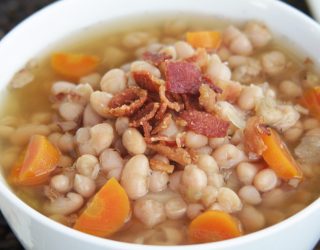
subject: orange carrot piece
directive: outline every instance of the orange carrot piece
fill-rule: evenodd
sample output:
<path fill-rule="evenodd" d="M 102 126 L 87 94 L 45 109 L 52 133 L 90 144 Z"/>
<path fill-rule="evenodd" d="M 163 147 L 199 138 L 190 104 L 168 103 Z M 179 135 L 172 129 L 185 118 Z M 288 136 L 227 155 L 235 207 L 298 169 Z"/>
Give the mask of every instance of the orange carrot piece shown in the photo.
<path fill-rule="evenodd" d="M 303 95 L 300 100 L 300 104 L 309 110 L 311 114 L 320 120 L 320 86 L 317 86 L 307 90 Z"/>
<path fill-rule="evenodd" d="M 278 177 L 284 180 L 289 180 L 294 178 L 297 179 L 302 179 L 303 176 L 299 166 L 292 156 L 286 145 L 275 130 L 269 128 L 270 133 L 261 134 L 262 139 L 267 148 L 262 154 L 263 158 L 267 163 L 270 168 L 274 170 Z"/>
<path fill-rule="evenodd" d="M 242 234 L 236 221 L 231 215 L 222 211 L 215 211 L 211 210 L 205 212 L 201 214 L 193 220 L 189 226 L 188 231 L 188 235 L 191 242 L 196 243 L 200 243 L 213 242 L 233 238 L 240 236 Z"/>
<path fill-rule="evenodd" d="M 60 155 L 59 151 L 45 136 L 39 135 L 33 135 L 31 138 L 26 151 L 22 153 L 13 167 L 9 176 L 9 180 L 15 185 L 28 186 L 33 186 L 42 184 L 48 181 L 50 175 L 52 171 L 54 171 L 59 161 Z"/>
<path fill-rule="evenodd" d="M 65 77 L 72 79 L 77 79 L 83 76 L 93 72 L 97 67 L 99 63 L 99 59 L 97 56 L 81 54 L 63 53 L 56 53 L 52 55 L 51 60 L 51 65 L 54 70 L 59 74 Z"/>
<path fill-rule="evenodd" d="M 216 49 L 218 49 L 220 47 L 222 39 L 221 33 L 217 31 L 200 31 L 196 32 L 187 32 L 186 36 L 187 42 L 196 48 Z"/>
<path fill-rule="evenodd" d="M 118 231 L 122 227 L 129 216 L 130 210 L 130 204 L 129 199 L 125 191 L 115 178 L 111 178 L 99 191 L 93 198 L 93 199 L 84 211 L 79 217 L 74 225 L 74 229 L 90 234 L 97 236 L 103 237 L 107 237 Z"/>

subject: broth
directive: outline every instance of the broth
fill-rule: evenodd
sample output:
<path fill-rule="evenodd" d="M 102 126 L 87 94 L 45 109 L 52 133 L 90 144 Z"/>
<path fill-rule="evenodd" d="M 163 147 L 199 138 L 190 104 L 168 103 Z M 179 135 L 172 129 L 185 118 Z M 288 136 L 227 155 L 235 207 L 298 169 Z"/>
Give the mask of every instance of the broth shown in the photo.
<path fill-rule="evenodd" d="M 0 125 L 0 147 L 1 151 L 0 162 L 5 175 L 9 175 L 11 169 L 18 156 L 25 147 L 31 134 L 27 132 L 21 132 L 17 135 L 18 128 L 30 123 L 43 125 L 35 130 L 47 136 L 54 133 L 61 133 L 61 129 L 54 123 L 58 120 L 57 105 L 53 105 L 51 89 L 54 82 L 66 79 L 55 72 L 50 65 L 50 57 L 52 52 L 59 51 L 94 55 L 100 58 L 101 62 L 95 72 L 102 76 L 109 70 L 133 61 L 141 54 L 146 46 L 143 41 L 140 45 L 128 47 L 124 41 L 125 37 L 132 33 L 141 32 L 142 36 L 148 36 L 148 43 L 159 43 L 167 45 L 179 40 L 185 40 L 185 33 L 190 31 L 205 30 L 223 30 L 233 22 L 229 20 L 217 19 L 211 17 L 179 15 L 181 16 L 156 17 L 152 20 L 139 18 L 131 18 L 130 23 L 126 20 L 107 24 L 101 24 L 73 35 L 58 43 L 31 62 L 27 69 L 34 76 L 34 80 L 22 88 L 9 88 L 9 92 L 2 106 Z M 319 197 L 320 187 L 317 182 L 320 175 L 319 162 L 313 163 L 300 162 L 301 167 L 304 174 L 304 181 L 296 187 L 286 181 L 278 179 L 278 183 L 271 191 L 259 191 L 262 200 L 256 204 L 250 204 L 241 199 L 244 208 L 230 213 L 241 222 L 245 234 L 273 225 L 295 214 Z M 234 57 L 234 62 L 230 61 L 231 51 L 219 49 L 218 54 L 223 61 L 227 61 L 232 70 L 233 78 L 238 76 L 240 82 L 247 86 L 249 83 L 262 84 L 266 81 L 270 84 L 270 88 L 265 85 L 263 96 L 267 95 L 267 91 L 275 91 L 279 99 L 285 103 L 296 103 L 297 96 L 293 97 L 287 92 L 289 84 L 279 84 L 285 80 L 296 82 L 302 92 L 312 85 L 319 85 L 319 78 L 313 71 L 313 65 L 307 60 L 303 61 L 301 55 L 292 49 L 288 49 L 288 43 L 276 39 L 263 48 L 254 50 L 250 57 L 259 61 L 266 52 L 277 50 L 281 51 L 286 57 L 286 69 L 280 74 L 270 76 L 264 72 L 253 79 L 246 79 L 236 61 L 241 59 Z M 176 220 L 168 219 L 150 228 L 145 225 L 133 214 L 131 219 L 117 232 L 108 238 L 121 241 L 145 244 L 165 245 L 190 244 L 187 233 L 191 219 L 186 216 Z M 49 214 L 43 205 L 58 194 L 48 194 L 48 186 L 26 187 L 11 185 L 15 193 L 24 201 L 32 207 L 55 220 L 68 226 L 72 226 L 84 207 L 67 215 Z M 304 113 L 305 109 L 297 107 L 301 110 L 299 122 L 284 132 L 279 130 L 292 153 L 301 142 L 301 138 L 312 129 L 320 127 L 320 123 L 309 115 Z M 246 185 L 238 179 L 236 167 L 225 170 L 224 186 L 230 188 L 239 194 L 240 188 Z M 77 145 L 73 145 L 74 149 L 68 152 L 62 150 L 66 157 L 60 161 L 60 165 L 75 169 L 74 164 L 78 156 L 76 149 Z M 159 200 L 165 200 L 173 193 L 168 189 L 155 194 L 149 192 L 148 196 L 154 196 Z M 231 141 L 236 140 L 232 131 L 228 134 Z M 71 130 L 69 134 L 74 135 L 76 130 Z M 201 203 L 199 200 L 186 203 Z M 202 205 L 201 211 L 209 208 Z M 256 217 L 253 223 L 251 216 Z M 102 178 L 103 183 L 107 180 Z M 91 198 L 87 196 L 86 201 Z"/>

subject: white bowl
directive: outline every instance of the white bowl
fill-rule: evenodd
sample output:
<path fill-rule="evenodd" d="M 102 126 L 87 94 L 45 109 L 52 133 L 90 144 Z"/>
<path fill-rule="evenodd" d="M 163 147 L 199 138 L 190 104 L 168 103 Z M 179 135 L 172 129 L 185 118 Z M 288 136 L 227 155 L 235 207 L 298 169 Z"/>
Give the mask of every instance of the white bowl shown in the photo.
<path fill-rule="evenodd" d="M 315 64 L 320 65 L 320 45 L 320 26 L 306 16 L 281 2 L 268 0 L 261 1 L 257 0 L 177 0 L 173 1 L 159 0 L 118 0 L 114 1 L 100 0 L 64 0 L 51 5 L 30 17 L 8 34 L 0 43 L 0 90 L 4 90 L 11 77 L 30 59 L 58 40 L 73 32 L 97 23 L 103 21 L 138 13 L 152 16 L 152 13 L 173 11 L 181 13 L 200 13 L 230 18 L 240 20 L 257 19 L 263 21 L 274 33 L 285 37 L 295 46 L 302 48 L 305 54 L 314 60 Z M 26 205 L 10 189 L 1 175 L 0 178 L 0 209 L 25 248 L 30 249 L 52 250 L 61 249 L 73 249 L 82 250 L 86 249 L 133 250 L 155 250 L 159 249 L 174 250 L 194 250 L 200 247 L 204 250 L 214 249 L 219 250 L 228 250 L 232 249 L 243 250 L 260 249 L 258 250 L 283 249 L 298 250 L 311 249 L 316 243 L 320 236 L 320 198 L 301 212 L 278 224 L 255 233 L 238 238 L 221 242 L 198 245 L 162 247 L 136 245 L 108 240 L 84 234 L 54 222 Z"/>

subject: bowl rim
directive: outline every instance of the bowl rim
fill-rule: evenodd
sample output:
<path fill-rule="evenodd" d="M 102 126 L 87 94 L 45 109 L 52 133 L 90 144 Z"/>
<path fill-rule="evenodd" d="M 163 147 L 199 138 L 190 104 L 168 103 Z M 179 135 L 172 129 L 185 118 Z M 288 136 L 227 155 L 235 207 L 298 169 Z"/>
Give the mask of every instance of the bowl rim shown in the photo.
<path fill-rule="evenodd" d="M 22 210 L 35 221 L 36 221 L 43 226 L 59 233 L 62 233 L 68 236 L 93 245 L 107 246 L 111 246 L 117 249 L 139 250 L 142 248 L 145 250 L 159 250 L 164 248 L 168 250 L 193 250 L 197 247 L 201 247 L 204 249 L 212 249 L 212 247 L 234 247 L 239 246 L 251 241 L 261 239 L 291 226 L 307 217 L 308 215 L 317 211 L 320 213 L 320 197 L 315 200 L 305 208 L 292 216 L 276 224 L 249 234 L 236 238 L 216 242 L 188 245 L 166 246 L 134 244 L 99 237 L 87 234 L 66 226 L 55 221 L 42 214 L 25 203 L 12 191 L 10 187 L 1 181 L 0 182 L 0 194 L 8 201 L 16 207 Z M 74 0 L 59 0 L 61 1 L 54 2 L 37 11 L 22 21 L 3 37 L 0 41 L 0 49 L 2 44 L 6 43 L 8 37 L 11 37 L 14 33 L 19 32 L 27 24 L 40 14 L 43 14 L 48 11 L 53 7 L 60 8 L 65 4 L 71 2 L 77 2 Z M 289 5 L 280 1 L 270 0 L 264 0 L 269 4 L 285 12 L 290 12 L 298 19 L 313 27 L 320 35 L 320 25 L 310 17 L 300 11 Z M 247 0 L 239 0 L 245 2 Z"/>

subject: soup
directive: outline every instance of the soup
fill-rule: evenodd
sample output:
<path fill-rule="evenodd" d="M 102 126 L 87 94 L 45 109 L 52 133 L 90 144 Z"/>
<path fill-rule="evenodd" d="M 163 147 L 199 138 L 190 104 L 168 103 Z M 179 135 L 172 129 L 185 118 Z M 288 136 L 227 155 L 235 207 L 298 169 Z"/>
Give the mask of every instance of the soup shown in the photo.
<path fill-rule="evenodd" d="M 255 20 L 238 25 L 229 21 L 195 16 L 174 18 L 157 18 L 152 22 L 140 19 L 128 25 L 108 25 L 114 29 L 106 31 L 100 26 L 70 37 L 27 65 L 15 75 L 11 82 L 0 121 L 1 153 L 0 161 L 8 182 L 19 197 L 36 210 L 58 222 L 86 233 L 115 240 L 142 244 L 165 245 L 178 245 L 219 241 L 254 232 L 277 223 L 295 214 L 319 197 L 317 179 L 320 175 L 318 148 L 320 139 L 319 77 L 314 73 L 312 61 L 285 47 L 288 42 L 278 42 L 267 27 Z"/>

